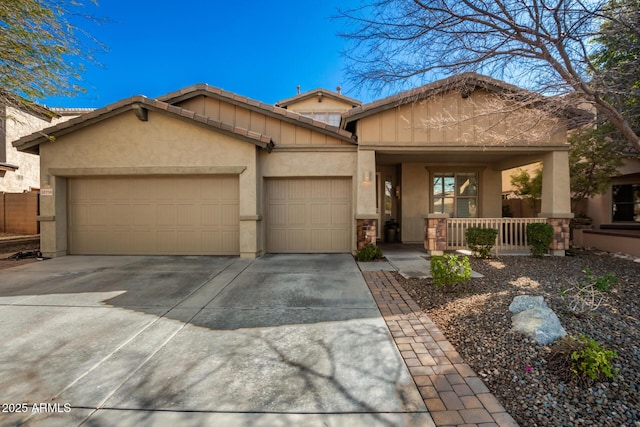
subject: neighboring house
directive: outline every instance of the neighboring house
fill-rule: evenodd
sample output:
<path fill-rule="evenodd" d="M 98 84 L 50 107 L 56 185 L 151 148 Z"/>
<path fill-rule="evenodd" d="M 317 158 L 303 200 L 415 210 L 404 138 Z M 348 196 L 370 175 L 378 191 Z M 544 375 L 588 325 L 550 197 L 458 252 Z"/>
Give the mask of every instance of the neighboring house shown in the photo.
<path fill-rule="evenodd" d="M 15 140 L 43 129 L 50 126 L 77 116 L 85 112 L 91 111 L 91 109 L 50 109 L 34 104 L 28 107 L 20 108 L 0 106 L 0 157 L 0 192 L 13 193 L 20 193 L 40 189 L 40 159 L 37 155 L 17 150 L 12 144 Z M 2 117 L 7 117 L 3 121 Z"/>
<path fill-rule="evenodd" d="M 35 105 L 23 109 L 1 105 L 0 110 L 0 192 L 15 193 L 27 192 L 40 187 L 39 166 L 39 156 L 30 153 L 19 151 L 12 145 L 13 141 L 54 124 L 54 120 L 59 117 L 56 113 L 43 107 Z"/>
<path fill-rule="evenodd" d="M 587 214 L 592 220 L 592 230 L 580 230 L 574 233 L 574 240 L 577 246 L 592 247 L 612 252 L 621 252 L 640 257 L 640 156 L 634 148 L 629 147 L 628 151 L 624 153 L 623 166 L 618 169 L 618 174 L 611 178 L 611 184 L 608 191 L 604 194 L 588 199 Z"/>
<path fill-rule="evenodd" d="M 552 253 L 562 255 L 568 244 L 570 208 L 567 132 L 573 112 L 549 113 L 528 132 L 521 117 L 508 117 L 500 111 L 489 115 L 485 107 L 498 98 L 526 93 L 522 89 L 479 74 L 465 73 L 367 104 L 327 91 L 312 91 L 269 105 L 207 85 L 195 85 L 152 100 L 138 95 L 43 130 L 56 141 L 37 133 L 14 142 L 19 151 L 41 155 L 42 187 L 49 190 L 41 199 L 41 250 L 47 257 L 74 254 L 218 254 L 254 257 L 265 253 L 302 252 L 353 252 L 383 236 L 383 224 L 392 219 L 399 225 L 398 236 L 402 243 L 422 243 L 433 254 L 456 246 L 451 237 L 455 227 L 472 225 L 484 217 L 501 221 L 501 171 L 537 161 L 544 162 L 542 217 L 530 220 L 550 222 L 556 231 Z"/>

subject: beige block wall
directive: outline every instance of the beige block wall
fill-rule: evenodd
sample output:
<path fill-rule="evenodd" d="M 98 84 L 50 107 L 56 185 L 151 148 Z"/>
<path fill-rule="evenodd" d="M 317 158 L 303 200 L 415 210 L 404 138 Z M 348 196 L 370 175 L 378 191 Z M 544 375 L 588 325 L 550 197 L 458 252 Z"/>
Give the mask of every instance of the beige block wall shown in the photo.
<path fill-rule="evenodd" d="M 26 193 L 0 193 L 0 232 L 13 233 L 27 235 L 34 235 L 39 233 L 38 224 L 36 218 L 38 214 L 38 192 L 28 192 Z"/>
<path fill-rule="evenodd" d="M 43 177 L 43 187 L 53 188 L 54 196 L 42 196 L 41 215 L 45 219 L 41 224 L 42 250 L 52 255 L 63 255 L 67 252 L 66 205 L 66 176 L 105 174 L 110 175 L 147 174 L 189 174 L 190 168 L 195 174 L 210 173 L 228 174 L 228 167 L 243 168 L 239 175 L 240 195 L 241 239 L 241 256 L 254 256 L 260 252 L 253 228 L 257 219 L 257 171 L 256 146 L 193 124 L 150 111 L 146 122 L 139 121 L 132 110 L 94 125 L 60 137 L 54 142 L 42 143 L 40 150 L 42 160 L 41 171 Z M 51 185 L 44 184 L 48 178 Z"/>

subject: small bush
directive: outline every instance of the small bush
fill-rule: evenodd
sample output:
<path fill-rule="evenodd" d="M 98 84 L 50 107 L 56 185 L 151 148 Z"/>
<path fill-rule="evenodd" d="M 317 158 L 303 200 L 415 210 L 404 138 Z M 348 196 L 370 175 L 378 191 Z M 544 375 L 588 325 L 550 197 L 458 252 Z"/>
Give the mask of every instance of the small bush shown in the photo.
<path fill-rule="evenodd" d="M 471 266 L 468 257 L 459 257 L 454 254 L 444 254 L 446 255 L 432 257 L 430 261 L 431 273 L 434 283 L 437 287 L 447 286 L 464 283 L 471 278 Z"/>
<path fill-rule="evenodd" d="M 607 273 L 606 275 L 600 276 L 595 276 L 589 267 L 583 270 L 584 275 L 584 279 L 585 284 L 591 285 L 600 291 L 607 291 L 611 290 L 613 286 L 618 284 L 619 280 L 616 275 L 612 272 Z"/>
<path fill-rule="evenodd" d="M 489 258 L 491 250 L 495 243 L 498 233 L 497 229 L 472 227 L 467 229 L 465 235 L 468 246 L 475 254 L 482 258 Z"/>
<path fill-rule="evenodd" d="M 593 380 L 601 379 L 603 376 L 610 379 L 614 378 L 616 374 L 616 370 L 612 362 L 613 359 L 618 357 L 617 353 L 612 350 L 608 350 L 602 347 L 598 342 L 581 334 L 578 339 L 582 346 L 571 354 L 572 364 L 572 372 L 577 375 L 582 376 L 587 376 Z"/>
<path fill-rule="evenodd" d="M 356 253 L 356 261 L 366 262 L 375 261 L 373 260 L 381 259 L 383 256 L 381 249 L 377 245 L 367 244 L 365 247 Z"/>
<path fill-rule="evenodd" d="M 533 223 L 527 224 L 526 233 L 528 243 L 531 247 L 531 252 L 534 257 L 542 257 L 547 251 L 553 239 L 554 235 L 553 227 L 546 223 Z"/>
<path fill-rule="evenodd" d="M 581 334 L 579 337 L 568 336 L 554 344 L 548 360 L 550 368 L 556 372 L 561 378 L 568 381 L 572 380 L 576 380 L 581 383 L 585 384 L 592 380 L 614 379 L 618 371 L 613 364 L 613 359 L 617 358 L 618 354 L 614 351 L 605 349 L 596 341 Z"/>

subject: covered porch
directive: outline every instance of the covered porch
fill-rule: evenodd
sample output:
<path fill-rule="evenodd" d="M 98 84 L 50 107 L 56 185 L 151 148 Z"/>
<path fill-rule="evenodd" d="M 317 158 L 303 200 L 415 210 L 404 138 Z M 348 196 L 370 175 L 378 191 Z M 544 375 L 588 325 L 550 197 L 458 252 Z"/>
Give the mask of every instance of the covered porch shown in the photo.
<path fill-rule="evenodd" d="M 549 252 L 562 257 L 569 246 L 569 222 L 571 217 L 568 160 L 568 147 L 564 145 L 545 146 L 450 147 L 446 150 L 426 147 L 404 148 L 397 150 L 387 147 L 359 147 L 359 170 L 364 179 L 360 187 L 359 208 L 369 205 L 368 216 L 362 208 L 360 224 L 366 218 L 367 230 L 359 233 L 358 247 L 371 242 L 421 244 L 430 255 L 438 255 L 449 250 L 468 249 L 464 233 L 470 227 L 493 228 L 499 230 L 494 250 L 496 254 L 528 254 L 529 247 L 526 237 L 526 225 L 535 222 L 545 222 L 554 226 L 555 236 Z M 502 171 L 540 161 L 543 166 L 542 212 L 535 218 L 503 218 L 502 205 Z M 375 176 L 368 171 L 375 170 Z"/>

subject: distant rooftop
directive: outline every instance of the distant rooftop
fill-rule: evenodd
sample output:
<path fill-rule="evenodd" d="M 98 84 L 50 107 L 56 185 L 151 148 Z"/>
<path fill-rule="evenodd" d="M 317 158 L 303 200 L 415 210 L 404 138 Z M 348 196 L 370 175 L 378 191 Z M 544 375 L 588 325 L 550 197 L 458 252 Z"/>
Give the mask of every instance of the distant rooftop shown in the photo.
<path fill-rule="evenodd" d="M 56 113 L 64 116 L 65 115 L 75 115 L 82 114 L 93 111 L 96 109 L 94 108 L 61 108 L 55 107 L 57 108 L 48 108 L 52 111 Z"/>

